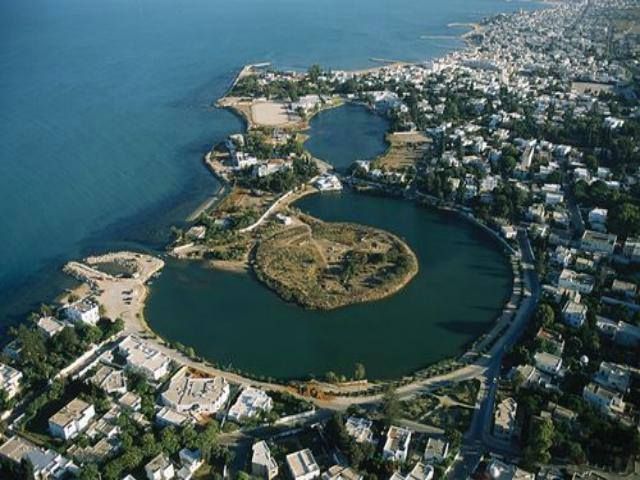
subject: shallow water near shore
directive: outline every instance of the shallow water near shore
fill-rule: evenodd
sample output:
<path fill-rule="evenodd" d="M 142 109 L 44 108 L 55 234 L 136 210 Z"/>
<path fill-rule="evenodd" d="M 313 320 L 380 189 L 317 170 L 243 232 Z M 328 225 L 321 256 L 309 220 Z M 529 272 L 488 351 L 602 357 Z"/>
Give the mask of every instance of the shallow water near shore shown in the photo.
<path fill-rule="evenodd" d="M 225 92 L 237 71 L 246 63 L 268 61 L 280 68 L 303 69 L 314 63 L 345 69 L 375 66 L 371 58 L 416 61 L 437 57 L 462 45 L 460 38 L 443 38 L 461 30 L 448 28 L 448 23 L 476 21 L 489 14 L 536 6 L 532 4 L 497 0 L 353 1 L 219 0 L 106 0 L 98 3 L 79 0 L 6 0 L 0 4 L 0 190 L 0 327 L 24 319 L 29 309 L 52 298 L 71 281 L 60 274 L 60 267 L 70 259 L 116 249 L 161 250 L 169 237 L 169 226 L 182 220 L 218 187 L 201 163 L 202 154 L 213 144 L 242 129 L 242 123 L 229 112 L 212 109 L 211 104 Z"/>

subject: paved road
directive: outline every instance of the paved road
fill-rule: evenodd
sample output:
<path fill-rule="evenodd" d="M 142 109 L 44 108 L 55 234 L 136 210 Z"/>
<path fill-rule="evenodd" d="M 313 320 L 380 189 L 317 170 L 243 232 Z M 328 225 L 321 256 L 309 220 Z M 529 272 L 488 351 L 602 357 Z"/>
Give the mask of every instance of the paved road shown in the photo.
<path fill-rule="evenodd" d="M 540 293 L 540 285 L 533 265 L 534 261 L 532 249 L 525 229 L 519 229 L 518 238 L 522 255 L 525 287 L 531 292 L 531 296 L 524 298 L 510 328 L 498 342 L 500 346 L 495 354 L 491 356 L 489 363 L 482 376 L 482 382 L 470 428 L 464 437 L 459 460 L 454 465 L 449 475 L 449 479 L 465 479 L 472 473 L 485 451 L 490 450 L 507 456 L 515 454 L 512 449 L 492 437 L 490 432 L 497 388 L 497 382 L 500 372 L 500 366 L 505 352 L 513 346 L 524 331 L 537 306 Z"/>

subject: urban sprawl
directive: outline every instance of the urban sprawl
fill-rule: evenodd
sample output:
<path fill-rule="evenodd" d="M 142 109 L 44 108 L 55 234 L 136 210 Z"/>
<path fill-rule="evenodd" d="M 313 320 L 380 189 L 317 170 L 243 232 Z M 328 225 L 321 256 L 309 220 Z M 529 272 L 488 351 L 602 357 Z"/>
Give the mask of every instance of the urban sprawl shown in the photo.
<path fill-rule="evenodd" d="M 465 35 L 466 48 L 426 63 L 389 65 L 359 72 L 328 71 L 316 66 L 303 73 L 271 71 L 267 66 L 246 67 L 220 104 L 245 116 L 249 128 L 206 154 L 209 167 L 235 192 L 233 209 L 209 204 L 170 248 L 171 255 L 229 261 L 243 258 L 252 235 L 263 235 L 266 229 L 296 228 L 288 198 L 319 191 L 351 189 L 401 197 L 428 206 L 450 210 L 485 229 L 501 243 L 513 266 L 513 292 L 491 331 L 477 340 L 466 353 L 396 381 L 367 381 L 366 365 L 357 365 L 352 376 L 328 372 L 324 379 L 284 382 L 220 368 L 199 357 L 190 347 L 166 342 L 144 327 L 142 316 L 146 282 L 163 267 L 161 259 L 128 252 L 67 264 L 67 272 L 82 280 L 84 288 L 62 296 L 61 305 L 46 306 L 13 330 L 0 358 L 1 478 L 139 480 L 227 478 L 366 480 L 495 479 L 499 480 L 640 478 L 640 105 L 640 2 L 629 0 L 558 1 L 542 9 L 488 18 Z M 346 171 L 336 171 L 301 148 L 305 129 L 312 115 L 347 102 L 362 104 L 389 119 L 388 152 L 376 159 L 356 162 Z M 362 264 L 348 264 L 351 279 Z"/>

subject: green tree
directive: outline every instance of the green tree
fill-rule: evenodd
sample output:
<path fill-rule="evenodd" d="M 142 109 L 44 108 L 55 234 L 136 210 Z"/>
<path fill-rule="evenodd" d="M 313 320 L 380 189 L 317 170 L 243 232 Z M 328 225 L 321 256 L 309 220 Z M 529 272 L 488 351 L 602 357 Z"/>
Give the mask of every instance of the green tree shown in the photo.
<path fill-rule="evenodd" d="M 551 458 L 549 451 L 554 443 L 554 427 L 553 422 L 548 418 L 543 419 L 534 419 L 531 431 L 529 437 L 529 442 L 523 453 L 525 463 L 530 466 L 534 466 L 538 464 L 548 464 Z"/>
<path fill-rule="evenodd" d="M 637 206 L 630 203 L 623 203 L 623 204 L 615 206 L 610 213 L 607 223 L 609 229 L 613 232 L 623 236 L 634 236 L 640 234 L 640 207 Z"/>
<path fill-rule="evenodd" d="M 320 65 L 314 64 L 308 70 L 308 75 L 311 82 L 316 83 L 321 75 L 322 75 L 322 69 Z"/>
<path fill-rule="evenodd" d="M 536 313 L 536 319 L 538 323 L 546 328 L 550 327 L 554 324 L 555 320 L 555 311 L 550 305 L 546 303 L 541 303 Z"/>
<path fill-rule="evenodd" d="M 391 386 L 387 388 L 384 394 L 382 402 L 382 410 L 384 421 L 386 425 L 390 425 L 396 421 L 400 416 L 401 411 L 400 402 L 396 392 L 394 388 Z"/>
<path fill-rule="evenodd" d="M 160 436 L 160 444 L 163 451 L 170 455 L 177 453 L 180 448 L 180 441 L 178 436 L 174 428 L 170 427 L 166 427 L 161 431 Z"/>
<path fill-rule="evenodd" d="M 361 363 L 356 363 L 355 365 L 354 378 L 356 380 L 364 380 L 366 377 L 366 371 L 365 366 Z"/>
<path fill-rule="evenodd" d="M 100 480 L 100 473 L 97 465 L 93 463 L 89 463 L 82 466 L 78 475 L 79 480 Z"/>

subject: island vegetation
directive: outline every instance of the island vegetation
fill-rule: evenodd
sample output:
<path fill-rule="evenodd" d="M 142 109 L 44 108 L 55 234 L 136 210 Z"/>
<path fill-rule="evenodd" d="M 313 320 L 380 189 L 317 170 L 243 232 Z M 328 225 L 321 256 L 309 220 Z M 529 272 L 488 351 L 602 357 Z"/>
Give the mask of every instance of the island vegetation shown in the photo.
<path fill-rule="evenodd" d="M 323 222 L 306 215 L 299 215 L 300 223 L 296 226 L 276 233 L 258 243 L 254 255 L 253 267 L 257 277 L 287 301 L 293 301 L 308 308 L 332 309 L 355 303 L 379 299 L 395 293 L 410 281 L 418 271 L 418 262 L 412 251 L 397 237 L 381 230 L 353 224 Z"/>

